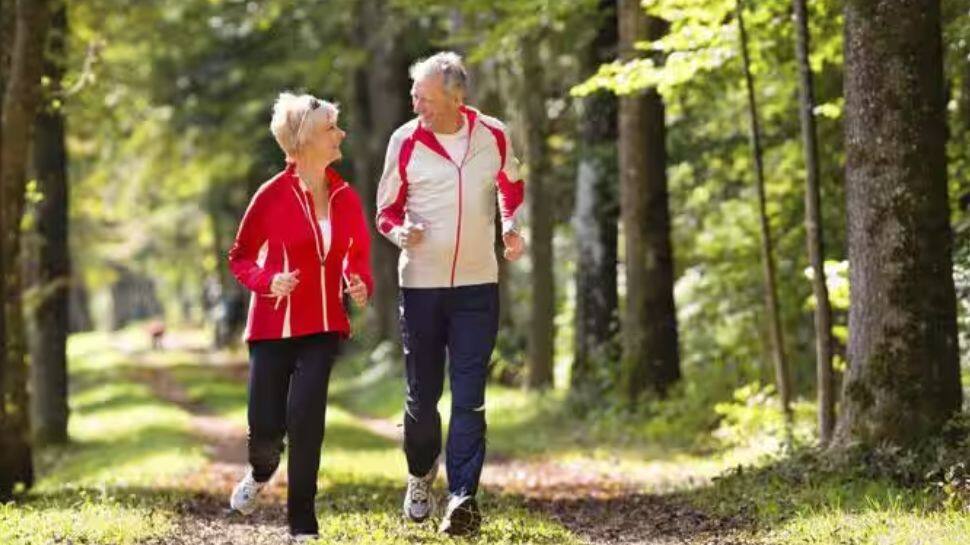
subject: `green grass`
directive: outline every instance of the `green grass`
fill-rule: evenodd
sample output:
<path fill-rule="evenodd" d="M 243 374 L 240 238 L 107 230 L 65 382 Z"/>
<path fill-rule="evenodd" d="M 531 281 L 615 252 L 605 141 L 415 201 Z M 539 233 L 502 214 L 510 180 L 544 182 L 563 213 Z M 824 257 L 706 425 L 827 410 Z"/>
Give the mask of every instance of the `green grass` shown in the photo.
<path fill-rule="evenodd" d="M 487 396 L 490 454 L 525 460 L 562 462 L 581 461 L 586 471 L 621 472 L 644 483 L 645 491 L 688 502 L 716 516 L 744 520 L 738 536 L 751 543 L 836 545 L 889 544 L 959 544 L 970 534 L 970 516 L 929 489 L 904 485 L 866 469 L 829 467 L 808 456 L 763 457 L 777 445 L 773 413 L 746 401 L 728 409 L 721 430 L 731 436 L 731 447 L 701 449 L 655 440 L 656 421 L 634 417 L 588 416 L 575 413 L 561 392 L 534 394 L 490 384 Z M 178 484 L 185 476 L 204 471 L 207 461 L 201 445 L 190 429 L 191 414 L 154 396 L 150 388 L 134 379 L 142 365 L 168 372 L 183 388 L 193 403 L 240 426 L 246 423 L 245 354 L 235 354 L 236 362 L 182 349 L 147 354 L 142 331 L 134 329 L 118 334 L 82 334 L 70 338 L 72 444 L 39 452 L 37 486 L 18 503 L 0 506 L 0 543 L 26 545 L 54 543 L 135 544 L 173 533 L 180 506 L 194 493 Z M 401 420 L 404 392 L 402 376 L 392 365 L 373 370 L 362 354 L 348 353 L 337 366 L 332 383 L 319 485 L 318 506 L 322 543 L 452 543 L 436 534 L 432 525 L 406 525 L 398 514 L 406 463 L 398 443 L 368 429 L 361 417 Z M 481 499 L 487 515 L 482 534 L 471 543 L 580 543 L 574 534 L 548 517 L 525 508 L 521 498 L 484 492 Z M 440 407 L 447 422 L 450 399 L 446 392 Z M 810 411 L 800 411 L 800 419 L 811 418 Z"/>
<path fill-rule="evenodd" d="M 221 367 L 195 352 L 180 350 L 145 352 L 143 333 L 136 327 L 119 334 L 82 334 L 70 338 L 71 406 L 71 445 L 41 451 L 38 470 L 41 478 L 36 487 L 17 503 L 0 506 L 0 543 L 26 545 L 55 543 L 132 544 L 154 538 L 161 539 L 173 531 L 180 504 L 190 499 L 192 492 L 178 486 L 181 477 L 204 470 L 206 461 L 202 446 L 190 431 L 191 414 L 154 396 L 150 388 L 134 379 L 141 365 L 165 370 L 183 386 L 191 401 L 204 405 L 207 411 L 245 427 L 246 391 L 237 368 Z M 399 514 L 405 463 L 398 444 L 363 427 L 358 417 L 335 400 L 329 404 L 318 505 L 322 542 L 383 543 L 446 543 L 452 541 L 438 536 L 433 525 L 405 525 Z M 579 543 L 566 529 L 542 516 L 524 509 L 519 499 L 482 494 L 489 515 L 481 534 L 471 543 Z M 383 380 L 376 391 L 394 390 L 393 381 Z M 281 533 L 286 521 L 279 520 Z"/>
<path fill-rule="evenodd" d="M 760 467 L 740 467 L 721 476 L 712 485 L 684 493 L 688 500 L 706 511 L 726 517 L 741 516 L 747 519 L 752 539 L 766 543 L 828 545 L 965 544 L 969 535 L 970 515 L 964 510 L 947 506 L 940 496 L 929 487 L 905 486 L 887 477 L 882 477 L 859 467 L 822 463 L 815 452 L 805 452 L 793 457 L 768 461 Z"/>
<path fill-rule="evenodd" d="M 187 413 L 155 398 L 146 386 L 129 380 L 117 370 L 126 362 L 119 351 L 108 348 L 113 337 L 97 333 L 72 336 L 69 343 L 69 362 L 71 377 L 71 414 L 69 430 L 72 441 L 68 446 L 47 449 L 39 453 L 37 461 L 39 480 L 33 490 L 19 503 L 0 506 L 0 544 L 97 543 L 128 544 L 163 535 L 170 531 L 176 505 L 183 494 L 172 486 L 178 475 L 201 468 L 205 460 L 201 450 L 189 433 Z M 119 336 L 124 340 L 134 339 L 134 332 Z"/>

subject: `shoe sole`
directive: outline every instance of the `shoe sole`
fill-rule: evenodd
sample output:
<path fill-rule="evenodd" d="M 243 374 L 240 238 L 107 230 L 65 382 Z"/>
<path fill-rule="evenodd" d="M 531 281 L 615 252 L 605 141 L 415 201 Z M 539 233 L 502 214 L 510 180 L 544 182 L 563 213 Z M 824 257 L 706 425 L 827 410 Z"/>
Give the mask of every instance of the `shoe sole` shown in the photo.
<path fill-rule="evenodd" d="M 417 523 L 421 523 L 431 519 L 435 511 L 436 506 L 434 501 L 430 499 L 430 506 L 428 514 L 423 517 L 416 517 L 406 510 L 408 509 L 402 509 L 404 517 L 412 522 Z"/>
<path fill-rule="evenodd" d="M 253 514 L 256 510 L 255 508 L 247 510 L 243 510 L 238 508 L 232 507 L 230 507 L 230 511 L 234 513 L 237 513 L 243 516 L 247 516 L 247 517 Z"/>
<path fill-rule="evenodd" d="M 482 518 L 480 512 L 470 512 L 467 510 L 455 510 L 447 521 L 447 526 L 443 521 L 442 525 L 439 529 L 439 532 L 451 536 L 467 536 L 477 534 L 480 530 L 482 522 Z"/>

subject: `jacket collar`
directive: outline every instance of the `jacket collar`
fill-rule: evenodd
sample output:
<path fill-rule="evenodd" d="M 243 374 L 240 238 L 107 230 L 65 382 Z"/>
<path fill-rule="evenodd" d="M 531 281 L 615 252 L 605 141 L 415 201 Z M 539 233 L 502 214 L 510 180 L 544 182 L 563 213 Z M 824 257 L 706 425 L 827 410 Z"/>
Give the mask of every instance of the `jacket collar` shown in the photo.
<path fill-rule="evenodd" d="M 445 159 L 451 161 L 452 160 L 436 137 L 433 132 L 425 127 L 419 120 L 414 134 L 414 138 Z M 468 106 L 462 105 L 458 109 L 465 117 L 466 122 L 464 128 L 468 132 L 469 138 L 479 115 L 477 110 Z"/>

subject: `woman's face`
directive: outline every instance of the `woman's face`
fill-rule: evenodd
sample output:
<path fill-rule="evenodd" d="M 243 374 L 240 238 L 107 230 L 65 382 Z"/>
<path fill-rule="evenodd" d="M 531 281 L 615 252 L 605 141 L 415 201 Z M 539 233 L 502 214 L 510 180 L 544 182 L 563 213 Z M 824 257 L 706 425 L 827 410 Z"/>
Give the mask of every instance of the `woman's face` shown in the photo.
<path fill-rule="evenodd" d="M 313 158 L 329 164 L 341 158 L 342 154 L 340 147 L 343 140 L 347 134 L 335 123 L 317 123 L 312 126 L 311 133 L 307 136 L 305 146 L 301 153 L 304 158 Z"/>

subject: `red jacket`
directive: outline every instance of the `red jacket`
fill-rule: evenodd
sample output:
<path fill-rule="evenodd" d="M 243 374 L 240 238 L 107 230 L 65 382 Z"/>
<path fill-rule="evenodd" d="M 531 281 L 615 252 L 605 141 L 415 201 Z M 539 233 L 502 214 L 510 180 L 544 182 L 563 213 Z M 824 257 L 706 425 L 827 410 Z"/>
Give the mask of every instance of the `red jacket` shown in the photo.
<path fill-rule="evenodd" d="M 334 330 L 349 336 L 350 326 L 343 304 L 343 277 L 358 274 L 367 286 L 368 295 L 374 291 L 370 267 L 370 238 L 359 196 L 333 169 L 328 168 L 326 174 L 329 190 L 329 217 L 331 224 L 331 242 L 324 251 L 324 239 L 315 214 L 311 193 L 295 173 L 295 165 L 289 164 L 285 170 L 261 186 L 252 199 L 240 225 L 235 241 L 228 255 L 231 270 L 238 281 L 252 292 L 245 336 L 246 341 L 286 338 Z M 292 293 L 284 297 L 274 297 L 269 289 L 275 273 L 299 270 L 298 283 Z"/>

